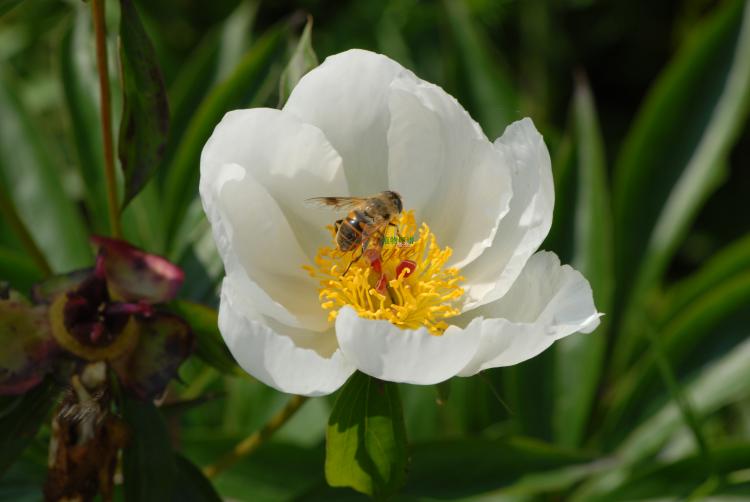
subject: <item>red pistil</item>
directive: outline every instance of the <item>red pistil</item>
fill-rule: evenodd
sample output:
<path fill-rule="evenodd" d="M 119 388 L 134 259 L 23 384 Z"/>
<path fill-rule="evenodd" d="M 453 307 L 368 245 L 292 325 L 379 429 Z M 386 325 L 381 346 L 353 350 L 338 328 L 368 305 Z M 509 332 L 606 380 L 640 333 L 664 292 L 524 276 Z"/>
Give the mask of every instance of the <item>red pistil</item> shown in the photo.
<path fill-rule="evenodd" d="M 416 269 L 416 263 L 411 260 L 402 260 L 396 268 L 396 276 L 401 277 L 402 272 L 405 270 L 404 278 L 409 277 Z"/>
<path fill-rule="evenodd" d="M 386 290 L 388 282 L 386 277 L 385 274 L 381 274 L 381 275 L 377 283 L 375 288 L 378 293 L 384 294 Z"/>

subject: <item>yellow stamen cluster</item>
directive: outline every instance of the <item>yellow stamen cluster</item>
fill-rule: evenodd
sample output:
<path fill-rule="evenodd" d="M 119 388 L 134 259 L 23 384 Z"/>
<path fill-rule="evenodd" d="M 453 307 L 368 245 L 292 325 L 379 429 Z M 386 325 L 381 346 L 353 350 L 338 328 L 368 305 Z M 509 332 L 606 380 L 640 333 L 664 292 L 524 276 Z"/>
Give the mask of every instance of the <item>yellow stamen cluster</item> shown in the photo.
<path fill-rule="evenodd" d="M 463 279 L 456 268 L 443 268 L 453 251 L 447 247 L 441 250 L 427 224 L 423 223 L 419 229 L 418 235 L 411 239 L 407 238 L 415 235 L 416 225 L 413 211 L 402 212 L 397 221 L 397 230 L 391 227 L 384 240 L 386 244 L 380 248 L 380 239 L 373 238 L 367 247 L 380 250 L 381 273 L 374 268 L 367 257 L 363 257 L 352 263 L 346 274 L 342 276 L 352 259 L 360 255 L 360 249 L 345 253 L 336 248 L 334 229 L 329 228 L 334 238 L 333 244 L 319 249 L 315 261 L 315 267 L 304 266 L 311 276 L 320 280 L 321 287 L 319 295 L 322 307 L 329 312 L 329 321 L 334 321 L 340 308 L 348 305 L 354 308 L 362 318 L 386 320 L 403 329 L 414 329 L 424 326 L 434 335 L 441 335 L 449 325 L 444 320 L 461 313 L 453 304 L 465 293 L 459 284 Z M 397 274 L 397 267 L 408 259 L 416 265 L 411 273 L 403 269 Z M 388 239 L 392 235 L 402 238 Z M 388 242 L 399 242 L 392 246 Z M 386 280 L 380 279 L 383 273 Z"/>

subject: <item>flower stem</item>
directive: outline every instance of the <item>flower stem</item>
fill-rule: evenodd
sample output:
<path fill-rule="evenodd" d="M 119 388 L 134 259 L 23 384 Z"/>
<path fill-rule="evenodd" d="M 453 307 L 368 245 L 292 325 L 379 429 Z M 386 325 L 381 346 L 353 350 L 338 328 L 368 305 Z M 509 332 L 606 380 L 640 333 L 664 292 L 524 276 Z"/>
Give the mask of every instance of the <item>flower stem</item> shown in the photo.
<path fill-rule="evenodd" d="M 42 271 L 45 276 L 50 276 L 52 272 L 51 268 L 46 258 L 34 240 L 26 225 L 17 213 L 14 203 L 4 189 L 0 189 L 0 213 L 2 213 L 6 221 L 18 237 L 37 266 Z"/>
<path fill-rule="evenodd" d="M 212 478 L 233 465 L 242 458 L 250 454 L 259 448 L 264 442 L 287 422 L 300 408 L 307 401 L 308 397 L 295 395 L 279 413 L 273 417 L 259 430 L 249 436 L 236 445 L 233 450 L 228 453 L 217 462 L 204 468 L 203 472 L 207 477 Z"/>
<path fill-rule="evenodd" d="M 112 235 L 118 238 L 122 236 L 122 231 L 119 216 L 119 208 L 117 200 L 117 190 L 111 116 L 111 101 L 108 74 L 108 69 L 106 39 L 105 9 L 104 0 L 91 0 L 92 14 L 95 31 L 96 50 L 100 92 L 101 117 L 106 184 L 107 192 L 109 221 Z"/>

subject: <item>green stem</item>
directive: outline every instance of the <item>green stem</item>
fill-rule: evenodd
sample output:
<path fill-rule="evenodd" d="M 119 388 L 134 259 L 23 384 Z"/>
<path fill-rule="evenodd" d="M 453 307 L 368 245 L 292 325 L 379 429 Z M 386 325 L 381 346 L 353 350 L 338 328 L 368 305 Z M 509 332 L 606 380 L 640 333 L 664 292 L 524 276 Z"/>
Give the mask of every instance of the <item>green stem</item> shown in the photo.
<path fill-rule="evenodd" d="M 204 468 L 203 472 L 207 477 L 212 478 L 233 465 L 242 458 L 250 454 L 256 450 L 271 436 L 287 422 L 300 408 L 307 401 L 307 397 L 294 395 L 280 412 L 269 420 L 263 428 L 247 437 L 235 446 L 234 449 L 227 454 L 214 464 Z"/>
<path fill-rule="evenodd" d="M 0 211 L 4 216 L 6 221 L 18 237 L 37 266 L 43 273 L 46 277 L 52 275 L 52 270 L 46 258 L 40 249 L 23 221 L 17 212 L 14 204 L 4 189 L 0 189 Z"/>
<path fill-rule="evenodd" d="M 119 208 L 117 200 L 117 189 L 111 117 L 111 101 L 108 77 L 108 69 L 106 39 L 105 9 L 104 0 L 92 0 L 92 14 L 95 31 L 96 50 L 100 92 L 101 118 L 105 171 L 107 186 L 108 212 L 111 231 L 113 236 L 118 238 L 122 236 L 122 232 L 119 214 Z"/>

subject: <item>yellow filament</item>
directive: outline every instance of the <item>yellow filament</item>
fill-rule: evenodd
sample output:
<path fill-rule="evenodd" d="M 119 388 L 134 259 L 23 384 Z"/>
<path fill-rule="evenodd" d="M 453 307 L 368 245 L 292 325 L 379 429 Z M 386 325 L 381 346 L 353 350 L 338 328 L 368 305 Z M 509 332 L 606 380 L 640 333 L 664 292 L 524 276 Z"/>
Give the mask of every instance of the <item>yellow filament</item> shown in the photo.
<path fill-rule="evenodd" d="M 316 266 L 304 266 L 311 276 L 319 280 L 321 287 L 319 294 L 322 308 L 329 312 L 328 319 L 333 322 L 341 308 L 347 305 L 352 306 L 362 318 L 386 320 L 403 329 L 414 329 L 424 326 L 434 335 L 441 335 L 449 325 L 445 320 L 461 313 L 454 304 L 465 292 L 458 284 L 464 279 L 455 268 L 446 268 L 445 264 L 453 252 L 449 247 L 441 249 L 426 223 L 421 225 L 416 236 L 416 225 L 413 211 L 402 212 L 397 221 L 397 232 L 392 229 L 385 237 L 385 243 L 381 250 L 382 272 L 388 281 L 385 290 L 376 291 L 381 274 L 371 267 L 369 259 L 361 258 L 351 265 L 345 276 L 341 275 L 354 257 L 359 256 L 360 250 L 344 253 L 336 248 L 334 230 L 329 226 L 335 244 L 320 248 L 314 261 Z M 397 277 L 396 268 L 405 260 L 410 260 L 417 265 L 407 278 L 405 270 Z M 371 242 L 369 247 L 377 248 L 379 243 Z M 401 243 L 388 244 L 398 240 L 398 236 L 402 236 Z"/>

